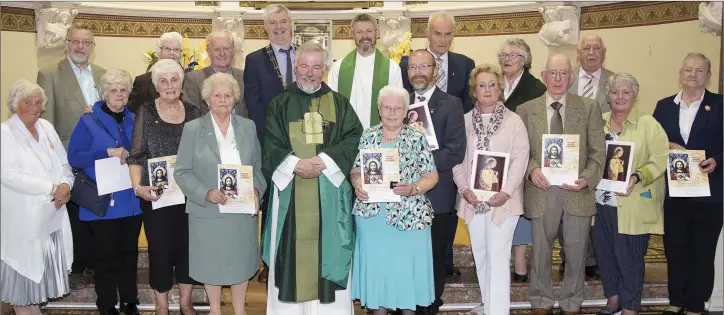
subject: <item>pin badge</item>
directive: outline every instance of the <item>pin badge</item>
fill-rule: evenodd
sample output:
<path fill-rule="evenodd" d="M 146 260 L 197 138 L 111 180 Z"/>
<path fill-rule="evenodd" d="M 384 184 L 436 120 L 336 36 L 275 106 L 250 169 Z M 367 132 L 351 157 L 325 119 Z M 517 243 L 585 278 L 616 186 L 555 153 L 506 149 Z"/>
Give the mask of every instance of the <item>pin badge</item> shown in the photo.
<path fill-rule="evenodd" d="M 54 145 L 52 142 L 50 143 L 49 144 L 52 150 L 53 148 L 54 150 Z"/>
<path fill-rule="evenodd" d="M 708 105 L 705 105 L 705 109 L 706 111 L 710 111 L 711 109 L 712 108 Z"/>

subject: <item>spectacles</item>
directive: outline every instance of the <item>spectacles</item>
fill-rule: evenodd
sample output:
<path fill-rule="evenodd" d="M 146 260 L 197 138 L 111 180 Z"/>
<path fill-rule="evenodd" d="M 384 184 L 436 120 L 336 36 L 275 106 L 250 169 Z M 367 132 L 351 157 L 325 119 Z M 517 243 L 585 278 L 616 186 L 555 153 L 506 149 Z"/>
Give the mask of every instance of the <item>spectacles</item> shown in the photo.
<path fill-rule="evenodd" d="M 437 66 L 434 64 L 423 64 L 419 65 L 408 65 L 408 71 L 413 72 L 417 70 L 426 71 L 429 69 L 429 68 Z"/>
<path fill-rule="evenodd" d="M 179 48 L 161 47 L 161 50 L 165 52 L 166 53 L 174 52 L 175 53 L 181 53 L 182 51 L 183 50 Z"/>
<path fill-rule="evenodd" d="M 399 111 L 403 111 L 404 109 L 404 107 L 397 107 L 385 106 L 381 106 L 382 109 L 386 112 L 391 113 L 395 113 Z"/>
<path fill-rule="evenodd" d="M 523 55 L 518 53 L 499 53 L 498 56 L 499 59 L 503 60 L 507 58 L 514 59 L 518 58 L 519 57 L 523 57 Z"/>
<path fill-rule="evenodd" d="M 90 41 L 72 40 L 66 40 L 69 42 L 73 45 L 76 46 L 80 45 L 85 46 L 91 46 L 95 44 L 94 42 Z"/>
<path fill-rule="evenodd" d="M 488 89 L 489 88 L 490 90 L 494 90 L 498 88 L 498 83 L 494 82 L 490 82 L 489 84 L 481 83 L 477 85 L 478 88 L 482 90 Z"/>
<path fill-rule="evenodd" d="M 554 78 L 558 75 L 560 75 L 561 78 L 566 77 L 570 75 L 570 72 L 566 71 L 561 71 L 549 70 L 551 71 L 547 71 L 547 75 L 553 78 Z"/>

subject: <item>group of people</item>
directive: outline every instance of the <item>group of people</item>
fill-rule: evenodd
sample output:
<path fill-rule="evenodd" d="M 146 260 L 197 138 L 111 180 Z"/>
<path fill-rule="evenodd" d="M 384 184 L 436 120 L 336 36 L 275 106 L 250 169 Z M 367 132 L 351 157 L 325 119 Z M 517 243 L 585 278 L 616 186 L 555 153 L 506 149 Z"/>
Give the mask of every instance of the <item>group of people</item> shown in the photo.
<path fill-rule="evenodd" d="M 367 14 L 356 15 L 351 24 L 356 49 L 332 65 L 325 84 L 328 52 L 316 42 L 291 45 L 291 13 L 284 5 L 272 4 L 264 9 L 264 22 L 271 44 L 246 56 L 245 70 L 231 67 L 236 44 L 228 32 L 212 32 L 207 38 L 211 66 L 187 73 L 181 68 L 182 36 L 175 32 L 163 34 L 158 41 L 159 60 L 149 72 L 133 79 L 124 69 L 104 69 L 88 61 L 95 45 L 90 28 L 76 22 L 67 33 L 67 58 L 38 73 L 37 84 L 24 79 L 12 84 L 7 105 L 13 116 L 2 123 L 2 175 L 0 300 L 12 304 L 19 315 L 40 315 L 39 304 L 86 286 L 85 276 L 92 274 L 101 315 L 124 313 L 139 314 L 136 281 L 137 241 L 143 221 L 148 242 L 150 284 L 156 293 L 156 313 L 168 314 L 168 292 L 177 281 L 182 314 L 194 315 L 190 292 L 194 284 L 204 284 L 213 315 L 221 314 L 221 286 L 231 286 L 234 314 L 243 315 L 248 283 L 256 274 L 268 284 L 267 314 L 353 314 L 353 299 L 377 315 L 397 310 L 405 314 L 438 314 L 447 278 L 460 274 L 452 262 L 452 245 L 459 216 L 467 223 L 482 301 L 470 314 L 509 314 L 511 281 L 530 282 L 530 300 L 536 315 L 553 313 L 552 250 L 557 237 L 561 245 L 563 279 L 558 300 L 563 315 L 577 314 L 584 299 L 585 278 L 601 279 L 608 302 L 599 314 L 634 314 L 641 309 L 646 252 L 651 234 L 664 234 L 670 303 L 665 314 L 700 314 L 713 290 L 715 248 L 722 225 L 722 96 L 705 90 L 711 76 L 711 63 L 703 54 L 691 53 L 684 58 L 679 74 L 680 92 L 659 102 L 652 117 L 634 108 L 640 85 L 632 75 L 603 69 L 606 47 L 598 35 L 584 36 L 578 49 L 579 67 L 574 68 L 568 56 L 551 54 L 538 80 L 530 71 L 532 56 L 527 42 L 514 37 L 503 42 L 496 62 L 476 65 L 471 58 L 449 51 L 455 32 L 455 18 L 445 11 L 430 15 L 427 28 L 428 48 L 415 50 L 398 65 L 376 49 L 377 21 Z M 707 158 L 696 167 L 709 176 L 711 197 L 671 198 L 665 188 L 669 149 L 705 150 Z M 541 138 L 546 134 L 579 135 L 579 177 L 573 184 L 551 185 L 543 172 Z M 400 202 L 371 202 L 363 178 L 362 149 L 398 149 L 399 181 L 390 188 Z M 234 198 L 218 187 L 218 164 L 251 165 L 257 211 L 252 214 L 221 213 L 220 206 Z M 95 162 L 111 156 L 128 165 L 131 188 L 113 193 L 102 207 L 85 206 L 91 196 L 76 188 L 96 179 Z M 606 140 L 634 142 L 631 173 L 626 193 L 615 193 L 595 188 L 604 175 Z M 480 200 L 471 186 L 477 150 L 509 154 L 509 170 L 501 175 L 491 172 L 480 184 L 495 192 L 488 200 Z M 431 149 L 425 131 L 408 123 L 409 104 L 426 104 L 438 147 Z M 175 156 L 174 172 L 149 175 L 148 160 Z M 156 206 L 174 181 L 184 194 L 184 204 Z M 525 256 L 527 245 L 534 247 L 530 275 Z M 263 215 L 262 243 L 257 243 L 259 215 Z M 485 161 L 490 171 L 500 162 Z M 620 167 L 610 167 L 609 172 L 620 174 Z"/>

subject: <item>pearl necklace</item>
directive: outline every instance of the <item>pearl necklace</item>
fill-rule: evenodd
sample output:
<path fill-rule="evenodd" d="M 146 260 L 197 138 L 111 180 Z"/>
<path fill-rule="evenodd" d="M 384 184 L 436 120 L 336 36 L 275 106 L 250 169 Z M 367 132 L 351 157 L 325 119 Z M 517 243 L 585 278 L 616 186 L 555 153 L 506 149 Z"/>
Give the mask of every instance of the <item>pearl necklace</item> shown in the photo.
<path fill-rule="evenodd" d="M 160 104 L 159 100 L 157 98 L 155 102 L 159 113 L 159 114 L 164 120 L 169 121 L 175 121 L 183 114 L 182 105 L 177 108 L 179 109 L 176 115 L 172 116 L 166 113 L 162 113 L 161 108 L 163 108 Z M 167 111 L 171 108 L 169 107 L 165 107 L 166 111 Z"/>

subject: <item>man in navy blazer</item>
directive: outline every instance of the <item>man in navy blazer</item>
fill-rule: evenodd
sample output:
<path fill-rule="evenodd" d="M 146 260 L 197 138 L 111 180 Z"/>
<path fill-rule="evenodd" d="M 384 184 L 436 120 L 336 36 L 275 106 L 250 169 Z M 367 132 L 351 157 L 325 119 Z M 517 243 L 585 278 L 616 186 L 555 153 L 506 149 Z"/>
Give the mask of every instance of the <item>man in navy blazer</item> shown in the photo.
<path fill-rule="evenodd" d="M 272 4 L 265 8 L 263 14 L 264 24 L 270 40 L 270 45 L 255 51 L 248 55 L 245 60 L 244 83 L 245 81 L 244 98 L 248 111 L 249 117 L 255 124 L 258 139 L 260 143 L 264 143 L 265 124 L 268 106 L 272 99 L 285 91 L 286 86 L 295 82 L 294 66 L 295 56 L 295 48 L 291 43 L 292 22 L 289 10 L 284 5 Z M 266 264 L 259 274 L 258 281 L 263 283 L 267 282 L 268 268 Z M 268 189 L 262 200 L 262 209 L 268 209 Z M 268 218 L 266 214 L 260 213 L 262 221 Z M 262 223 L 262 235 L 263 230 L 266 225 Z"/>
<path fill-rule="evenodd" d="M 244 97 L 248 109 L 249 117 L 256 125 L 258 140 L 263 144 L 267 107 L 272 99 L 285 91 L 286 85 L 295 82 L 294 66 L 295 56 L 295 47 L 291 43 L 292 23 L 290 12 L 284 5 L 273 4 L 266 7 L 263 14 L 264 24 L 270 40 L 270 45 L 266 46 L 247 55 L 245 62 L 244 80 L 245 84 Z"/>
<path fill-rule="evenodd" d="M 475 65 L 474 61 L 467 56 L 449 51 L 454 37 L 455 25 L 455 21 L 454 16 L 447 12 L 443 11 L 432 14 L 429 18 L 426 33 L 429 43 L 427 50 L 431 52 L 436 59 L 438 65 L 438 74 L 435 79 L 439 89 L 449 94 L 458 98 L 462 101 L 464 113 L 466 113 L 473 109 L 472 99 L 468 89 L 470 73 L 474 69 Z M 404 87 L 412 93 L 413 89 L 408 78 L 408 63 L 405 58 L 400 64 Z"/>

